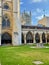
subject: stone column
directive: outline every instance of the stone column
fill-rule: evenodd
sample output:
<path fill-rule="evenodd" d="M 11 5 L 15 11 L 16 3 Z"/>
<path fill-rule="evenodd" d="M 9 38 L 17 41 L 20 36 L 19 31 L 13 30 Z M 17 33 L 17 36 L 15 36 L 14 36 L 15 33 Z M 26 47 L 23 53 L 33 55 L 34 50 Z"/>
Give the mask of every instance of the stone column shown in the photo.
<path fill-rule="evenodd" d="M 46 44 L 47 42 L 47 34 L 45 34 L 46 40 Z"/>
<path fill-rule="evenodd" d="M 35 33 L 33 38 L 35 39 L 33 39 L 34 43 L 36 43 L 35 38 Z"/>
<path fill-rule="evenodd" d="M 40 34 L 40 40 L 39 47 L 42 48 L 43 47 L 42 38 L 42 34 Z"/>
<path fill-rule="evenodd" d="M 24 44 L 26 44 L 26 34 L 24 34 Z"/>
<path fill-rule="evenodd" d="M 42 43 L 42 34 L 40 34 L 40 43 Z"/>
<path fill-rule="evenodd" d="M 0 44 L 1 46 L 1 41 L 2 29 L 2 13 L 3 15 L 2 8 L 2 0 L 0 0 Z"/>
<path fill-rule="evenodd" d="M 20 13 L 20 1 L 18 0 L 13 0 L 13 36 L 12 34 L 13 40 L 12 39 L 13 45 L 21 45 L 21 26 Z"/>
<path fill-rule="evenodd" d="M 0 16 L 0 44 L 1 46 L 1 41 L 2 29 L 2 18 Z"/>

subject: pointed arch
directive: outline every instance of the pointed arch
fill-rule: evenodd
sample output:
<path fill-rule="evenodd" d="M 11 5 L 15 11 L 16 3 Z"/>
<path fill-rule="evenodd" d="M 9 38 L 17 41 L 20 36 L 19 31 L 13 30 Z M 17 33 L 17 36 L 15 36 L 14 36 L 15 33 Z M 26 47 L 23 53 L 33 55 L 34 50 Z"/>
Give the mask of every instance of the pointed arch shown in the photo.
<path fill-rule="evenodd" d="M 46 43 L 46 39 L 44 31 L 42 34 L 42 42 L 45 43 Z"/>
<path fill-rule="evenodd" d="M 39 33 L 36 33 L 35 36 L 36 43 L 40 43 L 40 37 Z"/>
<path fill-rule="evenodd" d="M 10 28 L 10 20 L 7 14 L 5 14 L 2 19 L 2 28 Z"/>
<path fill-rule="evenodd" d="M 7 43 L 11 44 L 12 42 L 12 36 L 7 32 L 6 32 L 2 34 L 1 40 L 1 44 L 9 44 Z"/>
<path fill-rule="evenodd" d="M 49 43 L 49 32 L 47 35 L 47 43 Z"/>
<path fill-rule="evenodd" d="M 22 44 L 24 44 L 24 34 L 23 33 L 21 34 L 22 38 Z"/>
<path fill-rule="evenodd" d="M 29 31 L 26 36 L 26 43 L 33 43 L 33 34 Z"/>

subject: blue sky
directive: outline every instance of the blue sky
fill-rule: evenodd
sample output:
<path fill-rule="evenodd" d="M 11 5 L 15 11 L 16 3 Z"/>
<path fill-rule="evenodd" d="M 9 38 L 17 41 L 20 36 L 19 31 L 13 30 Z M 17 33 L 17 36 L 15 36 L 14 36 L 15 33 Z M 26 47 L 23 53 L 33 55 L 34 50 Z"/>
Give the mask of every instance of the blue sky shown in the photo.
<path fill-rule="evenodd" d="M 30 11 L 32 12 L 32 25 L 37 25 L 38 21 L 39 20 L 43 18 L 44 12 L 43 10 L 45 10 L 45 15 L 48 16 L 49 16 L 49 0 L 20 0 L 21 10 L 22 13 L 25 9 L 27 12 Z"/>

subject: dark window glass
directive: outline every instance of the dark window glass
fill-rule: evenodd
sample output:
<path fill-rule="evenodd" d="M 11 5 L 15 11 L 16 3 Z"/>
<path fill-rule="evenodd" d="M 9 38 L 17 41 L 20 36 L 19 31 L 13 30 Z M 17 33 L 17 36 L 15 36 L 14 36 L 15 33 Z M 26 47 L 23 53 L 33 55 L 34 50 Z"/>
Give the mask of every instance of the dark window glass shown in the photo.
<path fill-rule="evenodd" d="M 4 18 L 3 17 L 2 23 L 2 27 L 5 28 L 6 26 L 6 22 Z"/>
<path fill-rule="evenodd" d="M 10 27 L 10 22 L 8 18 L 7 23 L 7 27 Z"/>
<path fill-rule="evenodd" d="M 2 24 L 2 28 L 9 28 L 10 26 L 10 21 L 8 17 L 6 15 L 4 18 L 3 16 Z"/>
<path fill-rule="evenodd" d="M 4 5 L 4 9 L 9 9 L 9 7 L 7 3 L 5 4 Z"/>

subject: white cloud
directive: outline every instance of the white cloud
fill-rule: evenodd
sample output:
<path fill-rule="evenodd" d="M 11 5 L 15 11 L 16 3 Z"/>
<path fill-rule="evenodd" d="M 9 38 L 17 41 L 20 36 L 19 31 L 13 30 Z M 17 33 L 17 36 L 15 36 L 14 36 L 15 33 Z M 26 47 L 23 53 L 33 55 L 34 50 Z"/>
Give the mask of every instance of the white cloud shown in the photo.
<path fill-rule="evenodd" d="M 37 7 L 36 12 L 41 13 L 42 11 L 43 10 L 38 8 Z"/>
<path fill-rule="evenodd" d="M 35 3 L 38 2 L 43 2 L 44 1 L 45 2 L 49 0 L 33 0 L 31 1 Z"/>
<path fill-rule="evenodd" d="M 20 2 L 20 6 L 21 5 L 25 2 Z"/>
<path fill-rule="evenodd" d="M 37 20 L 41 20 L 43 17 L 43 15 L 39 16 L 36 17 Z"/>
<path fill-rule="evenodd" d="M 39 8 L 35 9 L 35 11 L 32 11 L 32 17 L 34 15 L 35 17 L 38 13 L 42 14 L 41 13 L 43 10 Z"/>

